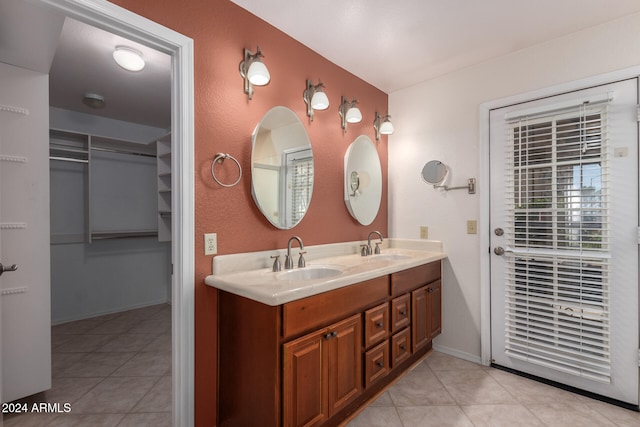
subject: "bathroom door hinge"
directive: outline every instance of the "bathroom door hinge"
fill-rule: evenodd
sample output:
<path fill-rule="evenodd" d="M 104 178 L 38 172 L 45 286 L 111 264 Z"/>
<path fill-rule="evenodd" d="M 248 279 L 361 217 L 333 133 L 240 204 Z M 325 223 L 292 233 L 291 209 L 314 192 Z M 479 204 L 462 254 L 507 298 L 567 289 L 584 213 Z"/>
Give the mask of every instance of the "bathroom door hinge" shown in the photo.
<path fill-rule="evenodd" d="M 638 233 L 637 234 L 637 243 L 640 244 L 640 225 L 637 229 Z"/>
<path fill-rule="evenodd" d="M 637 121 L 640 122 L 640 104 L 636 106 L 637 108 Z"/>
<path fill-rule="evenodd" d="M 640 348 L 638 351 L 638 365 L 640 368 Z"/>

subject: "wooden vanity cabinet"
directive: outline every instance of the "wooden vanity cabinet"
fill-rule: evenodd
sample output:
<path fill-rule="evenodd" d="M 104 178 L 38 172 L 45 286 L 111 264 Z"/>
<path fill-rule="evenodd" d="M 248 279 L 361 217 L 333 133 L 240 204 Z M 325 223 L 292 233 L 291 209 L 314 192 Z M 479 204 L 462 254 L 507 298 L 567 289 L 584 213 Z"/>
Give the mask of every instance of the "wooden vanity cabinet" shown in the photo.
<path fill-rule="evenodd" d="M 287 343 L 283 345 L 283 390 L 284 426 L 316 426 L 321 424 L 355 398 L 362 391 L 361 372 L 361 316 L 357 314 L 345 320 Z"/>
<path fill-rule="evenodd" d="M 218 426 L 264 427 L 337 426 L 377 394 L 431 349 L 431 339 L 440 333 L 441 296 L 440 261 L 430 263 L 277 306 L 270 306 L 224 291 L 219 293 L 218 397 Z"/>

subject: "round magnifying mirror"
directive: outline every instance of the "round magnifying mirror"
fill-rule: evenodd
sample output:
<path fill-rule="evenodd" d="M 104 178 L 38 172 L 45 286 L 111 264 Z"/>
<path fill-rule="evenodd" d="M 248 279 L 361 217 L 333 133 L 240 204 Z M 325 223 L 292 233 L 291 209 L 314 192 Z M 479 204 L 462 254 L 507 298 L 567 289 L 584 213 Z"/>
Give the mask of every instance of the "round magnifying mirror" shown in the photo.
<path fill-rule="evenodd" d="M 445 180 L 447 172 L 447 168 L 445 164 L 437 160 L 433 160 L 426 163 L 423 168 L 421 174 L 424 181 L 429 184 L 437 185 L 441 183 Z"/>
<path fill-rule="evenodd" d="M 252 177 L 252 195 L 258 207 L 271 224 L 280 229 L 290 229 L 297 225 L 306 213 L 312 197 L 314 178 L 314 163 L 310 140 L 303 124 L 293 111 L 285 107 L 277 106 L 268 111 L 253 132 L 251 165 Z"/>

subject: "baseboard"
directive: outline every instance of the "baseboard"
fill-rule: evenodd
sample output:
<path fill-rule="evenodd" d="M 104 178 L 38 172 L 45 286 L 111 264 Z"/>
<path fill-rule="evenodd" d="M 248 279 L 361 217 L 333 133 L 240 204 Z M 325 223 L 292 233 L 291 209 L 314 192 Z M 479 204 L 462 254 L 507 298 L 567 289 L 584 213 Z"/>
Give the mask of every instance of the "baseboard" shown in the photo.
<path fill-rule="evenodd" d="M 171 299 L 163 298 L 157 300 L 144 302 L 144 303 L 128 306 L 115 308 L 110 310 L 92 313 L 85 314 L 77 316 L 72 316 L 68 318 L 60 319 L 52 319 L 51 325 L 54 326 L 62 324 L 76 321 L 83 320 L 106 315 L 118 313 L 126 311 L 148 307 L 161 304 L 171 304 Z"/>
<path fill-rule="evenodd" d="M 472 362 L 478 364 L 482 364 L 480 356 L 470 354 L 459 350 L 444 346 L 438 345 L 434 343 L 433 350 L 461 359 Z"/>

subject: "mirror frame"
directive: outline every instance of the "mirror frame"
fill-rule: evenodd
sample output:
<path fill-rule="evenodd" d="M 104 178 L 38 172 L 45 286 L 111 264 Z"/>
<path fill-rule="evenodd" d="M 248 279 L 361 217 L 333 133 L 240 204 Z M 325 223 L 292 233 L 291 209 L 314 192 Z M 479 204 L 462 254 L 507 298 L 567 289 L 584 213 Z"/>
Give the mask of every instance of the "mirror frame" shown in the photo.
<path fill-rule="evenodd" d="M 445 181 L 447 177 L 448 173 L 448 169 L 446 165 L 442 162 L 438 160 L 431 160 L 425 164 L 421 172 L 421 176 L 424 182 L 434 185 L 438 185 Z"/>

